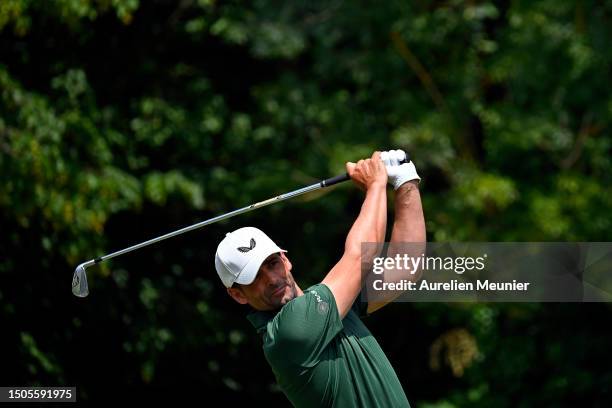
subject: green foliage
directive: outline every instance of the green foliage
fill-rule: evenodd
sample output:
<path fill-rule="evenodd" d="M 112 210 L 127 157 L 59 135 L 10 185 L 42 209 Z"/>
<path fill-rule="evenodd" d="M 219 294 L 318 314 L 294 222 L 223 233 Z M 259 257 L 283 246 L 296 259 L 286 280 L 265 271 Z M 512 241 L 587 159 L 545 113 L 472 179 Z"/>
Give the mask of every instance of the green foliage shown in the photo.
<path fill-rule="evenodd" d="M 0 315 L 14 354 L 5 371 L 12 374 L 5 384 L 79 384 L 81 399 L 101 399 L 98 383 L 111 377 L 118 387 L 146 385 L 149 392 L 186 381 L 240 402 L 283 403 L 251 329 L 219 286 L 212 262 L 217 243 L 227 230 L 246 224 L 260 226 L 288 250 L 302 288 L 318 281 L 334 263 L 361 201 L 360 193 L 348 186 L 300 197 L 90 270 L 91 299 L 78 303 L 68 301 L 67 280 L 77 263 L 188 224 L 258 201 L 344 171 L 344 163 L 369 156 L 374 149 L 403 148 L 409 152 L 419 171 L 429 240 L 479 241 L 609 241 L 612 174 L 610 130 L 612 100 L 607 87 L 612 59 L 609 2 L 582 1 L 492 2 L 488 1 L 384 2 L 375 6 L 350 2 L 255 2 L 99 0 L 0 1 L 0 280 Z M 420 407 L 509 406 L 511 401 L 524 401 L 523 406 L 601 403 L 612 379 L 601 358 L 608 350 L 598 317 L 608 318 L 608 306 L 536 305 L 418 305 L 395 305 L 373 317 L 371 325 L 398 370 L 410 400 Z M 437 372 L 423 359 L 402 357 L 408 347 L 425 356 L 433 345 L 441 345 Z M 463 366 L 445 364 L 447 354 L 469 343 L 475 352 Z M 96 351 L 88 368 L 76 363 L 74 355 L 91 351 Z"/>

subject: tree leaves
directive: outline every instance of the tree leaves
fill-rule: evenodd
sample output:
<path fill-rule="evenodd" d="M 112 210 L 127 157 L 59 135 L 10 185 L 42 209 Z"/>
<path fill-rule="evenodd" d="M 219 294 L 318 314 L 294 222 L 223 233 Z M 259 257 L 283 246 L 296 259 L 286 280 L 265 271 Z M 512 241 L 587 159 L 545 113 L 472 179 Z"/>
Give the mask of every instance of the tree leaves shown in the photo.
<path fill-rule="evenodd" d="M 105 373 L 121 373 L 113 382 L 154 387 L 187 382 L 250 402 L 286 403 L 281 394 L 266 391 L 274 381 L 263 358 L 245 367 L 244 355 L 255 356 L 261 346 L 218 283 L 212 260 L 217 243 L 227 231 L 245 225 L 260 226 L 288 250 L 301 285 L 318 282 L 335 261 L 361 201 L 360 193 L 346 185 L 260 210 L 92 269 L 92 302 L 70 304 L 67 280 L 76 263 L 183 225 L 199 221 L 345 171 L 343 163 L 371 156 L 372 150 L 407 149 L 419 171 L 429 240 L 538 240 L 605 241 L 609 240 L 612 174 L 610 128 L 612 106 L 607 85 L 612 60 L 608 4 L 545 0 L 537 2 L 387 2 L 368 8 L 349 2 L 174 2 L 125 0 L 40 2 L 15 0 L 0 2 L 0 254 L 0 315 L 16 356 L 6 364 L 12 384 L 67 379 L 91 399 Z M 422 305 L 400 306 L 372 319 L 371 326 L 391 356 L 412 401 L 433 406 L 501 406 L 518 398 L 526 404 L 550 406 L 569 403 L 570 388 L 580 404 L 611 385 L 608 367 L 600 363 L 607 350 L 599 319 L 607 317 L 607 309 L 532 305 Z M 440 364 L 436 373 L 406 349 L 427 350 L 452 329 L 480 353 L 464 366 Z M 73 353 L 91 351 L 81 344 L 93 344 L 95 369 L 89 370 L 74 364 Z M 49 316 L 64 316 L 60 324 Z"/>

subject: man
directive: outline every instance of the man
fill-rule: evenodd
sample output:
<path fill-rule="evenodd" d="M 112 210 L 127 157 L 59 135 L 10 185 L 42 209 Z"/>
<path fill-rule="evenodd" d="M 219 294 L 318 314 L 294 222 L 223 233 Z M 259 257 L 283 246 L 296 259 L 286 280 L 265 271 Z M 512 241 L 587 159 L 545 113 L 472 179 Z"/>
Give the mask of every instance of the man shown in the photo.
<path fill-rule="evenodd" d="M 388 180 L 395 190 L 395 219 L 390 242 L 425 242 L 425 226 L 418 186 L 420 179 L 412 162 L 400 164 L 406 154 L 400 150 L 381 152 L 376 152 L 368 159 L 346 164 L 347 171 L 354 183 L 365 190 L 365 198 L 359 214 L 347 236 L 343 256 L 321 282 L 303 291 L 296 283 L 291 272 L 292 265 L 284 250 L 280 248 L 265 234 L 256 228 L 244 227 L 226 235 L 218 247 L 215 259 L 216 269 L 230 296 L 237 302 L 249 305 L 255 310 L 247 317 L 262 336 L 264 354 L 272 369 L 279 385 L 290 401 L 297 407 L 409 407 L 408 401 L 393 368 L 375 339 L 359 318 L 381 308 L 386 302 L 366 304 L 357 299 L 362 287 L 361 260 L 361 242 L 385 242 L 387 206 L 386 185 Z"/>

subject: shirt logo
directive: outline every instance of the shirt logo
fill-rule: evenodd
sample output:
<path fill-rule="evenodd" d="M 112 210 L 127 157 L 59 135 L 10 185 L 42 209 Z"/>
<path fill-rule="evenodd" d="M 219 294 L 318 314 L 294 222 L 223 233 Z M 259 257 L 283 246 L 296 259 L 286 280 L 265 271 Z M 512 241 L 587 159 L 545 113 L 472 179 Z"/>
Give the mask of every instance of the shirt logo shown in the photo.
<path fill-rule="evenodd" d="M 320 314 L 324 314 L 323 315 L 327 313 L 329 309 L 329 305 L 327 302 L 323 301 L 319 294 L 318 295 L 317 291 L 313 290 L 312 292 L 314 295 L 316 299 L 317 303 L 317 310 Z"/>
<path fill-rule="evenodd" d="M 241 252 L 245 253 L 250 251 L 250 250 L 254 249 L 256 245 L 256 241 L 252 238 L 251 238 L 249 247 L 238 247 L 237 249 Z"/>

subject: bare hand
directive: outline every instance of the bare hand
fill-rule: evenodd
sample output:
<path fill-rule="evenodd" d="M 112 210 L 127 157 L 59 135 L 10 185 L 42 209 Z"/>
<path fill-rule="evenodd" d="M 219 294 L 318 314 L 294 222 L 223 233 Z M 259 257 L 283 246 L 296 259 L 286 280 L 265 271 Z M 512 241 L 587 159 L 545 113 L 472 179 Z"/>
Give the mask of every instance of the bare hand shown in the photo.
<path fill-rule="evenodd" d="M 364 160 L 359 160 L 356 164 L 351 162 L 347 162 L 346 165 L 347 172 L 355 184 L 357 184 L 361 189 L 366 190 L 374 186 L 386 186 L 387 180 L 387 172 L 379 151 L 375 151 L 372 155 L 372 157 Z"/>

